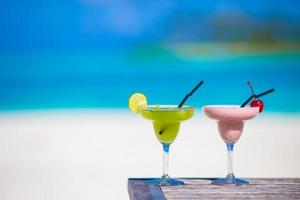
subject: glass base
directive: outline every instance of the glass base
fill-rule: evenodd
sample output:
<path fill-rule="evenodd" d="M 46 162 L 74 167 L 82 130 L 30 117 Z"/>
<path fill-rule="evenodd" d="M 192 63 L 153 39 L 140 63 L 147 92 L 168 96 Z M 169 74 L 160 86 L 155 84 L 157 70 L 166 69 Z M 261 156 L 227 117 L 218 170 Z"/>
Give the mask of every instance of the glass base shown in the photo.
<path fill-rule="evenodd" d="M 237 178 L 235 178 L 233 174 L 230 174 L 229 176 L 228 174 L 226 178 L 220 178 L 212 182 L 212 184 L 217 185 L 242 185 L 249 184 L 249 182 L 245 180 Z"/>
<path fill-rule="evenodd" d="M 184 185 L 184 182 L 176 179 L 171 178 L 168 176 L 163 176 L 160 178 L 156 178 L 148 180 L 147 179 L 147 183 L 161 186 L 171 186 L 180 185 Z"/>

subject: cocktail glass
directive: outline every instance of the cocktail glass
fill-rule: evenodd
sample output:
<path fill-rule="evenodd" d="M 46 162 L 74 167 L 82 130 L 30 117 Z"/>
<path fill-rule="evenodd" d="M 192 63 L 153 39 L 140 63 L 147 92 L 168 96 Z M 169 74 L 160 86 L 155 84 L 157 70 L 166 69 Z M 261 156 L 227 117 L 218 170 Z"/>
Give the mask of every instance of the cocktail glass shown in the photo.
<path fill-rule="evenodd" d="M 239 139 L 242 133 L 245 121 L 254 118 L 259 112 L 259 107 L 243 107 L 232 105 L 220 105 L 222 106 L 216 105 L 218 106 L 203 106 L 203 110 L 206 116 L 217 121 L 218 129 L 221 137 L 226 144 L 227 148 L 227 170 L 228 170 L 226 178 L 221 178 L 214 181 L 213 180 L 213 184 L 221 185 L 226 184 L 234 184 L 236 185 L 249 184 L 249 182 L 243 179 L 235 178 L 233 171 L 233 151 L 234 145 Z"/>
<path fill-rule="evenodd" d="M 148 182 L 152 184 L 157 184 L 163 186 L 178 185 L 185 184 L 182 181 L 170 178 L 168 174 L 169 147 L 175 139 L 179 131 L 180 125 L 182 121 L 190 119 L 194 113 L 194 107 L 190 106 L 184 106 L 180 107 L 173 105 L 163 105 L 157 106 L 149 105 L 151 106 L 141 108 L 140 113 L 143 117 L 153 122 L 154 131 L 157 138 L 163 147 L 163 174 L 161 178 L 152 179 Z"/>

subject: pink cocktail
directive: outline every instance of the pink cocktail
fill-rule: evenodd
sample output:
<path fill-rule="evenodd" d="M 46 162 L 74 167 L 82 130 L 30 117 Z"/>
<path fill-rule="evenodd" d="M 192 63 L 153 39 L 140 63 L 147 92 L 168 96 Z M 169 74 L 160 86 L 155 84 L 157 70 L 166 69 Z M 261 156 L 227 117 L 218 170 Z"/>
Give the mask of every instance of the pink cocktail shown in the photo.
<path fill-rule="evenodd" d="M 259 107 L 242 107 L 235 105 L 218 105 L 214 106 L 203 106 L 203 110 L 206 116 L 217 121 L 218 128 L 220 135 L 227 146 L 228 158 L 228 174 L 225 178 L 218 179 L 212 183 L 221 185 L 226 184 L 234 184 L 238 185 L 245 184 L 249 184 L 249 182 L 244 180 L 235 178 L 233 171 L 232 158 L 233 160 L 233 149 L 234 145 L 239 139 L 242 133 L 244 126 L 245 121 L 256 117 L 259 112 Z"/>

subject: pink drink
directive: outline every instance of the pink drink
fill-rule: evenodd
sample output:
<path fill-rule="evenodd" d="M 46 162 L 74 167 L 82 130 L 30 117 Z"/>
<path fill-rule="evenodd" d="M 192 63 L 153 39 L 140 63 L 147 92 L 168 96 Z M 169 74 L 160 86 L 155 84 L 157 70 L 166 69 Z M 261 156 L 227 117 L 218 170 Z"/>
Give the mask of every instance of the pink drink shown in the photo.
<path fill-rule="evenodd" d="M 237 142 L 239 139 L 242 133 L 244 125 L 244 121 L 254 118 L 259 112 L 259 108 L 257 107 L 243 107 L 232 105 L 224 106 L 204 106 L 203 110 L 206 115 L 210 118 L 217 120 L 219 132 L 221 136 L 225 143 L 229 144 L 233 144 Z"/>

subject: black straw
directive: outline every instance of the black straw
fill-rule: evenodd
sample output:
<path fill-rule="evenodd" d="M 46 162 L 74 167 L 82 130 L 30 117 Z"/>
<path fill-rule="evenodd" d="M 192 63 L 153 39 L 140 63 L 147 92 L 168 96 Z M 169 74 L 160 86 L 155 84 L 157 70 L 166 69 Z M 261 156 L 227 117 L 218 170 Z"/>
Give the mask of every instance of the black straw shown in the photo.
<path fill-rule="evenodd" d="M 193 95 L 193 93 L 205 82 L 203 81 L 200 82 L 194 87 L 192 91 L 187 94 L 180 103 L 178 107 L 179 108 L 181 108 L 185 102 L 186 102 L 189 97 Z M 166 128 L 167 127 L 163 127 L 159 132 L 160 135 L 162 135 Z"/>
<path fill-rule="evenodd" d="M 165 127 L 159 131 L 159 134 L 162 135 L 165 130 Z"/>
<path fill-rule="evenodd" d="M 275 89 L 273 88 L 271 89 L 270 89 L 266 91 L 256 95 L 252 95 L 239 107 L 243 107 L 249 103 L 252 99 L 253 98 L 258 98 L 270 93 L 275 91 Z"/>
<path fill-rule="evenodd" d="M 264 92 L 254 96 L 257 98 L 258 98 L 265 95 L 275 91 L 274 87 L 273 89 L 268 90 Z"/>
<path fill-rule="evenodd" d="M 255 95 L 251 95 L 240 107 L 244 107 L 245 106 L 251 101 L 254 96 Z"/>
<path fill-rule="evenodd" d="M 180 103 L 178 107 L 179 108 L 181 108 L 185 102 L 186 102 L 189 97 L 193 95 L 193 93 L 205 82 L 203 81 L 200 82 L 195 86 L 193 90 L 186 95 Z"/>

